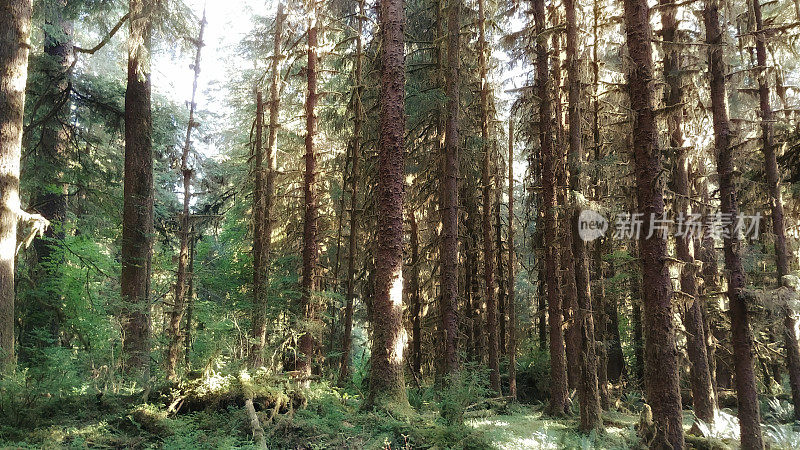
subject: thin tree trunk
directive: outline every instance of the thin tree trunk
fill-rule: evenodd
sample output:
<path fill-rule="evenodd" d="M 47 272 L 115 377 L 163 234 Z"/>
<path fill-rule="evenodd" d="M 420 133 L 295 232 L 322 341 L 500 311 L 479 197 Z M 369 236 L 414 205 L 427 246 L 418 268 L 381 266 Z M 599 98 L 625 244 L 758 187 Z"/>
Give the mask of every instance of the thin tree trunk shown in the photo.
<path fill-rule="evenodd" d="M 501 166 L 500 155 L 496 150 L 497 157 L 497 161 L 495 165 L 494 184 L 495 204 L 494 206 L 495 222 L 496 255 L 498 294 L 498 299 L 497 303 L 499 324 L 499 337 L 498 344 L 500 355 L 507 355 L 507 317 L 508 313 L 507 304 L 507 290 L 506 285 L 507 281 L 505 277 L 503 251 L 501 206 L 503 205 L 501 199 L 503 186 L 504 174 Z"/>
<path fill-rule="evenodd" d="M 718 271 L 714 238 L 710 233 L 705 233 L 700 240 L 695 240 L 695 251 L 702 263 L 702 271 L 703 287 L 699 295 L 703 296 L 719 290 Z M 717 360 L 716 349 L 717 335 L 713 317 L 720 314 L 716 307 L 711 311 L 708 307 L 710 302 L 704 302 L 706 309 L 704 313 L 704 323 L 705 341 L 713 389 L 715 394 L 715 398 L 718 402 L 717 367 Z M 705 173 L 702 174 L 703 179 L 699 186 L 701 200 L 704 205 L 710 204 L 710 197 Z M 701 213 L 708 217 L 710 208 L 704 207 Z"/>
<path fill-rule="evenodd" d="M 751 332 L 746 304 L 741 292 L 745 285 L 745 275 L 741 259 L 739 239 L 732 226 L 727 228 L 729 236 L 724 241 L 725 266 L 728 272 L 728 294 L 730 310 L 732 340 L 741 442 L 742 448 L 751 449 L 763 449 L 764 445 L 760 427 L 760 413 L 755 379 Z M 707 42 L 709 46 L 709 65 L 710 87 L 714 132 L 714 138 L 722 213 L 735 217 L 738 213 L 738 202 L 735 188 L 733 156 L 731 142 L 732 134 L 728 117 L 723 54 L 723 36 L 719 19 L 719 9 L 717 0 L 706 0 L 704 15 Z"/>
<path fill-rule="evenodd" d="M 419 231 L 415 212 L 412 210 L 409 215 L 410 229 L 410 245 L 411 249 L 410 274 L 410 294 L 412 329 L 412 347 L 411 345 L 412 368 L 416 376 L 421 377 L 421 364 L 422 360 L 421 341 L 422 332 L 421 323 L 421 315 L 422 309 L 419 277 L 420 273 L 419 246 Z"/>
<path fill-rule="evenodd" d="M 637 271 L 632 274 L 631 282 L 631 301 L 632 317 L 634 365 L 632 372 L 635 380 L 644 388 L 646 384 L 645 375 L 645 369 L 644 336 L 642 320 L 642 282 L 640 273 Z M 616 342 L 612 341 L 611 348 L 609 352 L 609 379 L 618 381 L 621 378 L 622 370 L 620 370 L 621 359 L 611 356 L 618 354 L 614 351 Z M 617 302 L 615 301 L 609 306 L 609 310 L 613 306 L 614 310 L 617 311 Z M 616 326 L 613 322 L 609 326 L 609 328 Z M 638 250 L 634 256 L 638 260 Z M 616 375 L 616 379 L 612 377 Z"/>
<path fill-rule="evenodd" d="M 508 378 L 509 376 L 509 394 L 512 399 L 516 399 L 517 395 L 516 374 L 516 317 L 515 294 L 515 258 L 514 233 L 514 170 L 513 166 L 514 160 L 514 123 L 513 118 L 509 119 L 508 146 L 509 150 L 508 163 L 508 245 L 509 250 L 508 263 L 508 294 L 507 298 L 508 310 L 508 345 L 507 352 L 509 359 Z"/>
<path fill-rule="evenodd" d="M 589 267 L 585 243 L 580 237 L 578 220 L 580 213 L 577 205 L 573 200 L 570 230 L 573 250 L 574 268 L 578 308 L 576 315 L 577 322 L 575 326 L 579 331 L 580 375 L 578 395 L 580 406 L 580 428 L 585 431 L 603 427 L 602 423 L 597 371 L 597 359 L 595 341 L 595 334 L 590 285 Z M 575 0 L 565 0 L 567 66 L 569 85 L 568 97 L 569 133 L 570 191 L 581 192 L 582 188 L 583 152 L 580 109 L 581 95 L 581 82 L 579 73 L 578 48 L 578 23 Z"/>
<path fill-rule="evenodd" d="M 266 185 L 262 189 L 257 187 L 256 191 L 260 199 L 256 201 L 254 195 L 254 246 L 254 296 L 252 336 L 253 344 L 250 350 L 251 367 L 256 368 L 263 365 L 263 352 L 266 342 L 266 312 L 268 300 L 267 292 L 274 213 L 275 181 L 277 166 L 277 132 L 279 127 L 280 87 L 281 64 L 284 57 L 281 52 L 281 42 L 285 17 L 283 2 L 279 3 L 275 21 L 275 30 L 273 40 L 273 55 L 271 63 L 271 78 L 267 148 Z M 258 168 L 255 175 L 259 187 L 263 178 L 263 158 L 256 155 L 256 162 Z M 257 136 L 257 151 L 262 141 Z M 255 266 L 256 257 L 260 259 L 258 269 Z M 260 250 L 256 251 L 256 239 Z M 257 122 L 261 115 L 257 112 Z M 258 208 L 258 216 L 255 215 Z"/>
<path fill-rule="evenodd" d="M 304 331 L 300 338 L 299 349 L 302 356 L 296 369 L 307 376 L 311 375 L 314 341 L 310 326 L 315 317 L 314 295 L 317 288 L 317 268 L 319 257 L 319 250 L 317 241 L 318 227 L 318 204 L 316 180 L 316 138 L 318 123 L 316 112 L 316 106 L 318 98 L 317 83 L 319 16 L 315 2 L 309 2 L 308 28 L 307 71 L 307 89 L 305 106 L 306 122 L 304 190 L 304 229 L 303 236 L 301 302 L 302 319 L 306 322 Z"/>
<path fill-rule="evenodd" d="M 149 384 L 150 370 L 150 271 L 153 236 L 153 169 L 151 91 L 149 68 L 149 53 L 151 37 L 151 17 L 153 5 L 150 0 L 130 0 L 130 31 L 128 46 L 128 60 L 127 87 L 125 97 L 125 163 L 124 172 L 121 291 L 124 304 L 122 321 L 124 364 L 126 372 L 133 375 L 144 385 Z"/>
<path fill-rule="evenodd" d="M 404 140 L 405 128 L 404 107 L 405 73 L 404 33 L 405 17 L 403 0 L 383 0 L 380 4 L 379 20 L 381 27 L 382 52 L 381 56 L 380 119 L 380 134 L 378 172 L 378 220 L 377 237 L 378 251 L 376 263 L 376 285 L 372 317 L 373 335 L 368 405 L 385 409 L 408 407 L 404 378 L 403 352 L 405 343 L 403 324 L 403 208 L 404 186 Z"/>
<path fill-rule="evenodd" d="M 184 327 L 185 343 L 184 361 L 185 369 L 188 373 L 190 366 L 190 353 L 192 349 L 192 326 L 194 310 L 194 270 L 195 249 L 196 239 L 194 235 L 194 225 L 190 230 L 189 255 L 187 288 L 186 303 L 187 301 L 186 312 L 186 319 Z"/>
<path fill-rule="evenodd" d="M 4 10 L 0 17 L 0 27 L 4 34 L 3 43 L 0 47 L 0 367 L 15 361 L 14 305 L 15 301 L 15 261 L 17 242 L 17 226 L 20 216 L 19 182 L 26 80 L 27 76 L 32 5 L 30 0 L 12 0 L 3 5 Z"/>
<path fill-rule="evenodd" d="M 486 321 L 490 384 L 491 389 L 496 393 L 500 394 L 500 383 L 497 324 L 497 303 L 495 279 L 495 254 L 491 216 L 492 209 L 491 192 L 491 149 L 489 143 L 489 123 L 490 119 L 489 102 L 489 88 L 487 56 L 489 49 L 485 34 L 485 21 L 484 0 L 478 0 L 479 58 L 479 67 L 481 82 L 480 102 L 481 106 L 481 137 L 483 150 L 482 183 L 483 208 L 482 216 L 484 275 L 486 310 Z"/>
<path fill-rule="evenodd" d="M 464 248 L 464 262 L 463 266 L 464 276 L 463 296 L 464 300 L 465 322 L 462 326 L 466 327 L 464 333 L 466 337 L 465 348 L 468 361 L 480 363 L 482 359 L 481 350 L 482 350 L 481 301 L 478 284 L 478 280 L 475 279 L 478 273 L 478 245 L 475 227 L 478 219 L 476 202 L 474 191 L 471 186 L 464 185 L 460 196 L 463 200 L 465 212 L 465 234 L 463 242 Z"/>
<path fill-rule="evenodd" d="M 174 306 L 171 312 L 167 332 L 170 339 L 166 353 L 166 368 L 167 379 L 173 382 L 177 382 L 177 375 L 176 371 L 184 336 L 181 329 L 181 324 L 186 308 L 186 296 L 188 289 L 187 267 L 189 262 L 189 245 L 191 225 L 190 220 L 191 185 L 193 173 L 188 162 L 191 145 L 191 138 L 192 130 L 198 125 L 194 120 L 194 116 L 196 104 L 195 100 L 200 70 L 200 58 L 206 21 L 204 12 L 200 24 L 199 36 L 195 43 L 196 49 L 194 64 L 194 75 L 191 102 L 189 106 L 189 116 L 186 135 L 181 160 L 181 171 L 183 178 L 183 209 L 180 220 L 180 245 L 176 280 Z M 256 160 L 260 167 L 261 148 L 260 131 L 260 122 L 258 126 Z M 259 107 L 261 102 L 259 93 Z M 254 256 L 254 267 L 256 259 Z M 259 199 L 257 195 L 253 197 Z"/>
<path fill-rule="evenodd" d="M 769 98 L 769 87 L 767 74 L 766 35 L 764 29 L 760 1 L 752 0 L 756 28 L 755 39 L 758 70 L 758 85 L 761 119 L 763 154 L 764 152 L 766 180 L 768 187 L 772 224 L 774 239 L 778 287 L 782 284 L 783 277 L 789 273 L 789 263 L 785 232 L 783 203 L 781 193 L 781 178 L 776 158 L 776 146 L 774 141 L 773 122 L 773 115 Z M 795 333 L 796 321 L 788 307 L 784 313 L 784 344 L 787 355 L 787 366 L 794 407 L 794 418 L 800 421 L 800 347 Z"/>
<path fill-rule="evenodd" d="M 575 275 L 575 265 L 570 227 L 559 227 L 560 249 L 562 308 L 564 320 L 568 383 L 569 388 L 577 390 L 580 383 L 580 331 L 577 318 L 578 307 L 577 290 Z M 557 201 L 562 208 L 560 216 L 564 223 L 570 224 L 572 218 L 569 209 L 569 197 L 567 180 L 566 147 L 561 94 L 562 73 L 561 68 L 560 47 L 561 35 L 557 33 L 552 36 L 553 53 L 554 53 L 552 68 L 554 113 L 556 118 L 556 143 L 555 150 L 557 154 L 557 173 L 556 177 Z M 559 25 L 560 19 L 554 7 L 553 14 L 554 27 Z"/>
<path fill-rule="evenodd" d="M 679 389 L 679 381 L 677 351 L 671 305 L 671 285 L 666 258 L 667 250 L 666 241 L 656 234 L 648 238 L 640 237 L 640 258 L 643 280 L 644 331 L 645 337 L 647 401 L 652 408 L 656 431 L 655 442 L 650 447 L 680 449 L 684 448 L 681 399 Z M 628 51 L 632 63 L 628 76 L 631 106 L 634 114 L 633 139 L 637 192 L 638 212 L 644 215 L 643 230 L 650 230 L 653 217 L 662 218 L 664 212 L 663 185 L 659 180 L 662 166 L 653 103 L 652 32 L 649 21 L 650 8 L 645 0 L 624 0 L 624 12 Z"/>
<path fill-rule="evenodd" d="M 34 156 L 26 159 L 33 164 L 29 171 L 38 181 L 34 187 L 32 206 L 54 225 L 45 232 L 43 239 L 36 239 L 33 243 L 35 260 L 31 266 L 31 276 L 39 287 L 38 293 L 27 306 L 29 316 L 21 331 L 21 358 L 25 359 L 24 349 L 58 342 L 62 318 L 63 288 L 59 283 L 58 273 L 64 259 L 59 250 L 65 237 L 64 224 L 67 214 L 67 187 L 61 167 L 65 167 L 70 135 L 65 124 L 69 122 L 70 106 L 70 84 L 73 55 L 73 22 L 64 15 L 67 0 L 59 0 L 57 4 L 46 9 L 46 25 L 44 29 L 44 52 L 47 57 L 43 61 L 46 78 L 46 87 L 40 95 L 43 99 L 42 108 L 47 111 L 50 119 L 43 122 L 39 144 L 34 150 Z M 47 331 L 46 335 L 37 334 L 34 330 Z M 44 341 L 36 336 L 47 336 Z"/>
<path fill-rule="evenodd" d="M 361 157 L 361 141 L 363 114 L 362 94 L 363 90 L 362 67 L 363 44 L 362 40 L 363 28 L 363 21 L 366 17 L 365 13 L 364 0 L 359 0 L 359 14 L 357 22 L 356 43 L 355 86 L 353 91 L 354 115 L 354 126 L 353 131 L 351 180 L 350 187 L 350 226 L 348 246 L 347 290 L 346 297 L 345 319 L 342 346 L 342 358 L 340 362 L 339 385 L 344 385 L 349 377 L 350 357 L 352 342 L 352 334 L 355 292 L 355 278 L 358 237 L 358 197 L 359 161 Z"/>
<path fill-rule="evenodd" d="M 598 383 L 601 406 L 603 410 L 608 410 L 610 406 L 608 387 L 608 335 L 607 331 L 608 323 L 603 263 L 603 245 L 606 241 L 602 238 L 595 242 L 593 256 L 593 270 L 595 279 L 594 300 L 594 311 L 597 318 L 598 364 Z M 594 155 L 594 161 L 599 163 L 602 153 L 602 145 L 600 133 L 599 70 L 599 27 L 600 5 L 599 0 L 594 0 L 593 5 L 592 31 L 593 35 L 592 56 L 592 131 Z M 596 202 L 602 201 L 603 191 L 600 184 L 600 167 L 594 171 L 594 178 L 593 183 Z"/>
<path fill-rule="evenodd" d="M 442 321 L 444 370 L 445 374 L 452 374 L 459 369 L 458 350 L 458 319 L 456 313 L 458 301 L 458 209 L 459 143 L 460 67 L 460 20 L 461 0 L 451 0 L 448 22 L 447 50 L 448 74 L 446 78 L 447 114 L 445 127 L 444 160 L 441 197 L 442 231 L 440 242 L 441 304 L 440 316 Z"/>
<path fill-rule="evenodd" d="M 541 207 L 544 211 L 544 260 L 549 316 L 550 352 L 550 413 L 554 415 L 566 414 L 567 402 L 567 377 L 566 358 L 562 328 L 561 295 L 558 282 L 558 263 L 556 243 L 557 237 L 557 227 L 555 215 L 555 181 L 556 157 L 552 140 L 552 110 L 551 91 L 548 86 L 548 57 L 544 39 L 537 39 L 536 48 L 536 88 L 539 99 L 539 132 L 541 152 L 541 162 L 542 198 Z M 533 7 L 536 34 L 541 34 L 546 30 L 544 0 L 534 0 Z"/>
<path fill-rule="evenodd" d="M 684 147 L 684 139 L 682 130 L 683 114 L 683 95 L 681 57 L 681 48 L 678 41 L 678 22 L 676 18 L 677 8 L 670 0 L 660 0 L 664 58 L 663 63 L 663 70 L 666 86 L 664 96 L 664 103 L 667 110 L 667 121 L 669 145 L 675 153 L 676 157 L 672 183 L 675 194 L 675 211 L 684 217 L 689 217 L 692 212 L 690 201 L 691 195 L 689 176 L 688 149 Z M 682 262 L 680 280 L 681 290 L 687 297 L 683 319 L 687 334 L 687 351 L 691 364 L 690 376 L 692 391 L 693 411 L 698 418 L 708 423 L 713 422 L 715 415 L 715 401 L 705 341 L 701 302 L 697 289 L 694 256 L 692 246 L 692 237 L 684 230 L 684 234 L 675 237 L 676 252 L 678 259 Z"/>

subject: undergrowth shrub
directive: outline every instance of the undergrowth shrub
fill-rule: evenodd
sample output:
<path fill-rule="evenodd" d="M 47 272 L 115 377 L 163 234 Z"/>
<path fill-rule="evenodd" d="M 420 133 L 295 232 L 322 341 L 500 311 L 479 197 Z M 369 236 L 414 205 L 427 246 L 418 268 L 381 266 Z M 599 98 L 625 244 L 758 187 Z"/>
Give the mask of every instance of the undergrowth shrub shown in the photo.
<path fill-rule="evenodd" d="M 445 386 L 440 392 L 438 402 L 441 418 L 446 426 L 459 425 L 463 424 L 463 415 L 468 406 L 486 397 L 488 393 L 488 369 L 471 362 L 457 372 L 448 376 L 445 382 Z"/>
<path fill-rule="evenodd" d="M 536 348 L 532 348 L 517 359 L 517 385 L 518 401 L 525 403 L 546 402 L 549 398 L 550 370 L 549 352 Z"/>

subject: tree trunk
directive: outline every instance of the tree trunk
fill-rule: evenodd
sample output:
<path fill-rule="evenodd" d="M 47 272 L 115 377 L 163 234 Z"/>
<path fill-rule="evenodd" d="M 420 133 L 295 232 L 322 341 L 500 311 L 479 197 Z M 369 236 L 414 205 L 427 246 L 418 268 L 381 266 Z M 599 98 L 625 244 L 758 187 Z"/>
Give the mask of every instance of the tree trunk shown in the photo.
<path fill-rule="evenodd" d="M 664 104 L 667 111 L 668 142 L 676 156 L 672 182 L 675 195 L 674 211 L 680 216 L 689 217 L 692 212 L 690 200 L 692 194 L 689 181 L 689 150 L 684 147 L 684 139 L 682 130 L 683 114 L 683 95 L 681 57 L 681 47 L 677 41 L 678 23 L 676 18 L 677 8 L 670 0 L 660 0 L 664 59 L 663 59 L 665 83 Z M 684 230 L 683 234 L 675 237 L 676 256 L 682 262 L 680 280 L 681 290 L 685 297 L 686 306 L 683 312 L 683 319 L 687 334 L 687 351 L 691 364 L 690 377 L 691 381 L 693 409 L 697 418 L 709 423 L 713 422 L 715 415 L 715 401 L 705 342 L 701 303 L 696 284 L 695 262 L 692 245 L 692 237 Z"/>
<path fill-rule="evenodd" d="M 746 303 L 740 292 L 745 287 L 745 276 L 740 253 L 740 242 L 737 234 L 733 232 L 733 226 L 728 226 L 728 236 L 724 241 L 725 266 L 728 272 L 728 286 L 735 379 L 738 401 L 738 412 L 742 448 L 751 449 L 764 449 L 760 426 L 760 413 L 756 385 L 752 347 L 752 339 Z M 738 213 L 738 202 L 735 189 L 733 155 L 731 144 L 732 134 L 728 117 L 723 52 L 723 36 L 719 20 L 719 12 L 717 0 L 706 0 L 704 15 L 707 42 L 709 46 L 709 71 L 715 147 L 721 204 L 721 212 L 735 218 Z"/>
<path fill-rule="evenodd" d="M 551 97 L 551 91 L 548 86 L 548 57 L 544 39 L 537 39 L 536 48 L 536 88 L 539 99 L 539 132 L 541 152 L 541 162 L 542 198 L 541 207 L 544 211 L 544 261 L 549 317 L 550 353 L 550 413 L 554 415 L 566 414 L 567 402 L 567 377 L 566 358 L 562 328 L 561 294 L 558 282 L 558 263 L 556 242 L 557 238 L 557 227 L 555 215 L 555 185 L 556 153 L 553 148 L 552 135 L 552 119 L 553 115 Z M 534 0 L 533 7 L 536 34 L 541 34 L 546 30 L 544 0 Z"/>
<path fill-rule="evenodd" d="M 578 394 L 580 406 L 580 428 L 585 431 L 603 427 L 602 423 L 597 371 L 597 358 L 595 342 L 595 331 L 591 297 L 589 268 L 585 243 L 581 238 L 579 232 L 579 214 L 578 205 L 573 201 L 571 206 L 572 212 L 570 229 L 573 251 L 574 269 L 578 308 L 576 315 L 577 322 L 575 326 L 579 332 L 580 376 Z M 578 48 L 578 30 L 575 0 L 565 0 L 567 67 L 569 83 L 568 97 L 569 135 L 570 190 L 575 193 L 582 192 L 581 180 L 583 167 L 582 163 L 583 155 L 580 108 L 581 96 L 581 82 L 579 73 Z"/>
<path fill-rule="evenodd" d="M 494 178 L 495 190 L 495 204 L 494 206 L 495 222 L 496 255 L 498 294 L 498 299 L 497 304 L 499 324 L 498 325 L 499 333 L 498 346 L 500 355 L 507 355 L 507 318 L 508 314 L 507 303 L 507 290 L 506 285 L 507 281 L 505 277 L 503 251 L 501 205 L 502 190 L 503 186 L 504 172 L 501 167 L 500 154 L 497 152 Z"/>
<path fill-rule="evenodd" d="M 559 228 L 560 248 L 562 308 L 564 320 L 568 383 L 570 389 L 578 389 L 580 382 L 580 331 L 577 318 L 578 307 L 577 290 L 575 275 L 575 263 L 573 251 L 572 238 L 570 226 Z M 560 43 L 561 35 L 555 32 L 552 37 L 554 60 L 552 64 L 554 111 L 556 119 L 556 145 L 555 150 L 557 154 L 557 202 L 562 208 L 560 216 L 564 223 L 571 224 L 572 215 L 570 210 L 567 177 L 567 172 L 563 116 L 562 103 L 560 95 L 562 78 L 561 73 Z M 558 26 L 559 20 L 557 10 L 553 9 L 554 26 Z"/>
<path fill-rule="evenodd" d="M 195 245 L 197 240 L 195 236 L 195 230 L 193 225 L 190 230 L 189 253 L 188 273 L 186 303 L 187 301 L 186 312 L 186 319 L 184 327 L 185 343 L 184 362 L 185 368 L 185 372 L 188 372 L 190 368 L 190 354 L 192 347 L 192 327 L 194 308 L 194 273 Z"/>
<path fill-rule="evenodd" d="M 479 56 L 479 67 L 481 82 L 480 102 L 481 106 L 481 137 L 483 150 L 482 183 L 483 208 L 482 216 L 484 275 L 486 310 L 486 325 L 488 340 L 488 355 L 490 375 L 490 387 L 495 393 L 500 394 L 500 384 L 497 321 L 497 312 L 495 276 L 495 254 L 491 216 L 492 211 L 491 190 L 491 149 L 489 143 L 489 127 L 490 123 L 489 98 L 489 88 L 487 54 L 489 50 L 485 34 L 485 21 L 484 0 L 478 0 Z"/>
<path fill-rule="evenodd" d="M 598 383 L 601 406 L 603 410 L 608 410 L 610 406 L 608 387 L 608 335 L 606 331 L 608 326 L 608 316 L 606 312 L 606 299 L 603 260 L 603 249 L 604 239 L 595 240 L 593 256 L 593 268 L 595 288 L 593 292 L 594 296 L 594 309 L 597 320 L 598 362 Z M 600 134 L 599 67 L 599 56 L 598 45 L 592 45 L 592 131 L 594 154 L 594 161 L 599 162 L 602 155 L 602 144 Z M 598 0 L 594 0 L 592 24 L 593 42 L 599 42 L 599 27 L 600 5 Z M 600 181 L 601 170 L 596 168 L 593 175 L 594 197 L 597 202 L 602 201 L 603 190 Z"/>
<path fill-rule="evenodd" d="M 191 132 L 198 125 L 194 120 L 194 114 L 196 105 L 195 100 L 200 69 L 200 58 L 206 21 L 204 12 L 200 24 L 199 36 L 196 42 L 196 53 L 194 63 L 194 78 L 191 102 L 189 106 L 189 117 L 181 161 L 181 171 L 183 178 L 183 209 L 180 219 L 180 245 L 176 280 L 174 306 L 170 316 L 167 332 L 170 340 L 166 354 L 166 369 L 167 379 L 173 382 L 177 382 L 177 375 L 176 371 L 184 336 L 181 329 L 181 324 L 186 308 L 186 296 L 188 289 L 188 282 L 187 269 L 189 262 L 189 245 L 191 227 L 190 219 L 191 186 L 193 171 L 189 166 L 188 161 L 191 145 Z M 260 169 L 261 147 L 261 125 L 259 116 L 257 127 L 257 143 L 256 162 Z M 256 269 L 256 255 L 254 255 L 254 269 Z M 260 91 L 258 101 L 261 107 Z M 260 190 L 257 182 L 256 191 Z M 253 197 L 259 199 L 258 194 Z"/>
<path fill-rule="evenodd" d="M 781 286 L 783 277 L 789 273 L 789 263 L 785 232 L 783 203 L 781 193 L 781 178 L 776 158 L 776 147 L 773 134 L 773 113 L 770 104 L 765 36 L 760 1 L 752 0 L 756 28 L 755 39 L 758 70 L 758 86 L 761 120 L 763 152 L 765 161 L 765 170 L 771 211 L 772 227 L 774 235 L 774 239 L 778 286 Z M 794 407 L 794 418 L 800 421 L 800 347 L 795 333 L 796 321 L 788 307 L 784 314 L 784 344 L 787 355 L 787 366 Z"/>
<path fill-rule="evenodd" d="M 452 374 L 459 369 L 458 350 L 458 319 L 456 313 L 458 301 L 458 207 L 459 143 L 460 67 L 460 20 L 461 0 L 451 0 L 448 22 L 447 50 L 448 74 L 446 78 L 447 114 L 445 128 L 444 161 L 440 204 L 442 228 L 440 256 L 441 290 L 441 326 L 444 340 L 443 344 L 444 374 Z"/>
<path fill-rule="evenodd" d="M 508 321 L 508 345 L 507 352 L 509 360 L 508 376 L 509 378 L 509 395 L 515 400 L 517 396 L 516 373 L 516 316 L 515 293 L 515 263 L 514 228 L 514 124 L 513 117 L 509 119 L 508 146 L 509 151 L 508 162 L 508 251 L 508 293 L 507 297 Z"/>
<path fill-rule="evenodd" d="M 32 157 L 26 159 L 33 164 L 29 171 L 37 179 L 32 196 L 32 207 L 54 225 L 45 232 L 43 239 L 36 239 L 33 243 L 35 259 L 31 266 L 31 277 L 39 287 L 38 292 L 27 306 L 26 320 L 21 331 L 21 358 L 25 359 L 25 348 L 39 347 L 54 342 L 58 345 L 62 317 L 63 288 L 59 283 L 59 273 L 64 262 L 63 253 L 59 251 L 64 239 L 64 224 L 67 214 L 67 189 L 62 168 L 67 165 L 66 154 L 68 150 L 70 135 L 65 124 L 69 123 L 70 105 L 70 84 L 73 55 L 73 22 L 64 16 L 65 0 L 59 0 L 57 4 L 45 10 L 46 24 L 44 28 L 44 72 L 46 76 L 44 92 L 40 93 L 42 109 L 48 112 L 49 119 L 42 124 L 39 145 L 34 148 Z"/>
<path fill-rule="evenodd" d="M 403 324 L 403 220 L 405 115 L 404 110 L 405 75 L 404 31 L 405 19 L 403 0 L 383 0 L 380 4 L 379 18 L 382 38 L 380 102 L 380 134 L 378 172 L 378 212 L 376 276 L 376 285 L 372 317 L 373 335 L 368 405 L 385 409 L 408 407 L 404 378 L 403 353 L 406 339 Z"/>
<path fill-rule="evenodd" d="M 15 257 L 17 242 L 17 227 L 20 209 L 19 184 L 24 109 L 28 62 L 32 7 L 30 0 L 11 0 L 2 6 L 3 12 L 0 16 L 0 29 L 4 30 L 4 43 L 0 47 L 0 366 L 15 362 L 14 304 L 15 300 Z"/>
<path fill-rule="evenodd" d="M 318 204 L 316 180 L 316 138 L 318 123 L 316 112 L 316 106 L 318 98 L 317 83 L 319 16 L 316 3 L 312 1 L 308 5 L 309 10 L 308 14 L 307 84 L 307 89 L 305 106 L 306 122 L 304 190 L 304 230 L 303 234 L 301 304 L 302 318 L 305 322 L 299 344 L 299 350 L 302 355 L 296 369 L 307 376 L 311 375 L 314 341 L 310 325 L 315 319 L 315 311 L 314 296 L 317 289 L 317 268 L 319 257 L 319 250 L 317 241 L 318 225 Z"/>
<path fill-rule="evenodd" d="M 671 283 L 666 259 L 667 255 L 666 240 L 656 234 L 648 238 L 640 237 L 640 260 L 642 271 L 646 365 L 645 369 L 648 404 L 652 407 L 656 433 L 654 444 L 655 448 L 683 449 L 684 445 L 677 351 L 671 305 Z M 643 214 L 643 230 L 650 230 L 653 217 L 662 218 L 664 211 L 663 187 L 660 177 L 662 167 L 653 102 L 653 92 L 652 33 L 649 21 L 650 8 L 645 0 L 624 0 L 625 27 L 627 36 L 628 53 L 632 62 L 628 77 L 629 95 L 634 116 L 633 127 L 633 141 L 637 192 L 638 212 Z"/>
<path fill-rule="evenodd" d="M 255 156 L 257 168 L 254 172 L 257 186 L 254 195 L 254 297 L 252 339 L 254 341 L 250 350 L 250 359 L 251 367 L 256 368 L 263 365 L 263 352 L 266 341 L 266 312 L 268 300 L 267 292 L 271 245 L 274 209 L 277 143 L 277 131 L 279 127 L 280 85 L 281 64 L 284 57 L 281 52 L 281 41 L 283 33 L 283 24 L 286 16 L 283 3 L 279 3 L 276 16 L 273 43 L 273 55 L 271 63 L 271 78 L 267 148 L 266 186 L 260 187 L 264 178 L 263 157 Z M 261 144 L 261 139 L 257 137 L 257 151 Z M 257 113 L 257 123 L 263 114 L 263 108 L 261 114 Z M 256 257 L 260 262 L 256 268 Z"/>
<path fill-rule="evenodd" d="M 412 364 L 412 368 L 416 376 L 421 376 L 421 362 L 422 358 L 421 347 L 421 314 L 422 310 L 419 275 L 420 275 L 419 244 L 419 232 L 415 212 L 412 210 L 409 215 L 410 227 L 410 245 L 411 249 L 410 274 L 410 294 L 412 330 L 412 345 L 411 350 Z"/>
<path fill-rule="evenodd" d="M 150 271 L 153 237 L 153 167 L 151 93 L 149 55 L 151 36 L 151 17 L 153 5 L 150 0 L 130 0 L 130 26 L 127 83 L 125 98 L 125 141 L 124 196 L 123 210 L 121 291 L 124 306 L 122 320 L 124 364 L 125 370 L 145 385 L 149 382 L 150 366 Z"/>
<path fill-rule="evenodd" d="M 702 263 L 702 288 L 699 293 L 700 297 L 719 291 L 718 271 L 714 238 L 710 233 L 705 233 L 702 238 L 695 241 L 695 251 Z M 705 301 L 704 320 L 705 343 L 707 350 L 707 357 L 715 398 L 718 402 L 717 367 L 716 343 L 718 338 L 723 338 L 715 324 L 714 317 L 718 316 L 719 312 L 717 307 L 709 311 L 710 302 Z M 701 201 L 705 205 L 710 205 L 710 196 L 708 190 L 708 183 L 704 172 L 699 188 Z M 705 217 L 709 216 L 710 207 L 703 207 L 702 213 Z"/>
<path fill-rule="evenodd" d="M 342 358 L 340 362 L 339 385 L 344 385 L 349 377 L 350 355 L 352 344 L 352 336 L 355 290 L 355 279 L 358 231 L 358 197 L 359 161 L 361 157 L 361 141 L 363 114 L 362 95 L 363 91 L 362 70 L 362 62 L 363 44 L 362 40 L 363 28 L 363 21 L 366 17 L 365 13 L 364 0 L 359 0 L 359 15 L 357 21 L 356 46 L 355 83 L 353 91 L 354 117 L 354 126 L 353 130 L 350 205 L 350 227 L 348 245 L 347 291 L 346 296 L 345 319 L 342 346 Z"/>

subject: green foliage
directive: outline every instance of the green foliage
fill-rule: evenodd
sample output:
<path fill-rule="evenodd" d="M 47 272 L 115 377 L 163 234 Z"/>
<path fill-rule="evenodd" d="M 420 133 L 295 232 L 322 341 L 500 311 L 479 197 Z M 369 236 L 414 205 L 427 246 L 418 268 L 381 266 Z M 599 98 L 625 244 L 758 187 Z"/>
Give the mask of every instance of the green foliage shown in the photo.
<path fill-rule="evenodd" d="M 517 358 L 517 380 L 518 398 L 521 402 L 530 403 L 546 401 L 549 397 L 550 370 L 549 357 L 549 352 L 532 346 L 529 350 Z"/>
<path fill-rule="evenodd" d="M 448 376 L 444 382 L 445 386 L 439 393 L 438 404 L 442 421 L 447 426 L 460 426 L 463 422 L 464 414 L 468 406 L 486 397 L 489 392 L 488 383 L 488 368 L 480 365 L 471 363 L 466 365 L 460 370 Z"/>

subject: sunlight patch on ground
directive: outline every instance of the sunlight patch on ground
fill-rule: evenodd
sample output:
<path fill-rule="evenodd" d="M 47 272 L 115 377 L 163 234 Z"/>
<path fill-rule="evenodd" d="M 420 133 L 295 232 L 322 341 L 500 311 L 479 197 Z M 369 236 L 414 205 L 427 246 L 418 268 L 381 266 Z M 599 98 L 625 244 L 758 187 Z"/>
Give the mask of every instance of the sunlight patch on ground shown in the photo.
<path fill-rule="evenodd" d="M 619 414 L 615 425 L 607 425 L 604 433 L 598 435 L 594 433 L 587 435 L 578 432 L 578 418 L 563 419 L 559 420 L 543 417 L 542 413 L 531 408 L 521 406 L 510 415 L 500 415 L 468 419 L 467 425 L 484 433 L 487 439 L 492 442 L 494 448 L 502 450 L 541 449 L 588 449 L 601 448 L 605 449 L 628 448 L 637 440 L 633 427 L 636 417 Z"/>

